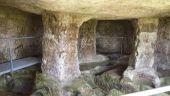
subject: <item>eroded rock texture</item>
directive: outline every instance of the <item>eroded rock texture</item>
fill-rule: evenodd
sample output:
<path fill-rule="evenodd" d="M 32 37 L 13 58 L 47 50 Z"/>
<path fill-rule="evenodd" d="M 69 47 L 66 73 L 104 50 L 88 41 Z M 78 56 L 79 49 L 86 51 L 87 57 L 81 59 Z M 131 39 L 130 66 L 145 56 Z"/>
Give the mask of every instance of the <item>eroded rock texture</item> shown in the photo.
<path fill-rule="evenodd" d="M 0 63 L 2 63 L 8 61 L 9 57 L 8 54 L 9 54 L 8 50 L 9 46 L 10 45 L 12 50 L 12 59 L 17 59 L 32 56 L 39 56 L 41 53 L 41 37 L 43 33 L 43 29 L 41 20 L 41 16 L 39 16 L 24 12 L 17 9 L 12 8 L 8 7 L 4 7 L 0 6 Z M 32 36 L 37 38 L 31 39 L 27 39 L 11 40 L 10 44 L 9 43 L 9 39 L 2 39 L 5 38 L 11 38 L 22 37 L 26 37 L 28 36 Z"/>
<path fill-rule="evenodd" d="M 131 64 L 137 69 L 138 68 L 143 68 L 148 67 L 152 68 L 155 60 L 155 53 L 154 55 L 156 43 L 158 31 L 158 24 L 159 20 L 157 19 L 139 19 L 136 24 L 137 24 L 136 37 L 136 41 L 134 42 L 136 42 L 134 50 L 134 57 L 130 59 L 132 59 L 135 61 Z"/>
<path fill-rule="evenodd" d="M 124 77 L 128 77 L 128 78 L 133 81 L 137 81 L 141 82 L 144 81 L 146 82 L 142 84 L 144 84 L 149 81 L 150 85 L 154 84 L 152 85 L 155 87 L 159 87 L 160 83 L 159 77 L 158 77 L 157 73 L 156 73 L 153 65 L 154 65 L 156 58 L 155 52 L 157 36 L 158 32 L 158 25 L 159 19 L 154 18 L 148 19 L 144 18 L 146 19 L 139 19 L 136 23 L 136 40 L 134 49 L 134 53 L 131 55 L 130 64 L 134 68 L 128 68 L 124 73 Z"/>
<path fill-rule="evenodd" d="M 133 41 L 134 33 L 134 29 L 132 23 L 133 20 L 117 20 L 113 21 L 112 19 L 112 21 L 106 20 L 99 20 L 97 25 L 96 34 L 96 40 L 97 38 L 96 44 L 97 48 L 97 52 L 102 53 L 119 53 L 130 54 L 132 51 L 133 45 L 132 47 L 134 40 Z"/>
<path fill-rule="evenodd" d="M 135 69 L 128 67 L 124 73 L 124 78 L 127 78 L 131 81 L 137 84 L 143 85 L 141 84 L 145 85 L 148 85 L 154 87 L 159 87 L 160 85 L 160 80 L 154 69 L 150 68 L 141 68 Z"/>
<path fill-rule="evenodd" d="M 74 80 L 76 78 L 80 75 L 79 65 L 78 56 L 77 43 L 78 45 L 78 36 L 79 28 L 82 23 L 83 22 L 85 17 L 82 17 L 75 14 L 63 13 L 59 13 L 45 12 L 43 15 L 44 30 L 45 30 L 43 38 L 43 58 L 42 69 L 43 73 L 47 74 L 50 78 L 57 80 L 63 85 L 64 85 L 70 81 Z"/>
<path fill-rule="evenodd" d="M 24 2 L 22 1 L 24 0 L 1 0 L 0 3 L 0 4 L 10 6 L 16 7 L 26 11 L 31 12 L 38 14 L 41 14 L 42 10 L 54 11 L 65 12 L 76 13 L 83 14 L 87 14 L 91 15 L 92 18 L 103 19 L 115 19 L 113 20 L 120 19 L 138 18 L 149 17 L 154 17 L 169 16 L 170 10 L 170 1 L 168 0 L 144 0 L 128 0 L 124 1 L 120 0 L 70 0 L 72 1 L 64 0 L 28 0 Z"/>
<path fill-rule="evenodd" d="M 170 64 L 170 20 L 169 22 L 170 18 L 161 18 L 160 21 L 158 34 L 156 42 L 155 57 L 156 55 L 155 63 L 155 67 L 156 67 L 158 72 L 159 72 L 161 76 L 169 76 Z"/>
<path fill-rule="evenodd" d="M 78 42 L 79 48 L 79 57 L 80 63 L 87 62 L 92 62 L 94 58 L 96 55 L 96 29 L 97 21 L 95 20 L 90 20 L 88 21 L 83 23 L 80 28 L 79 37 L 79 44 Z"/>
<path fill-rule="evenodd" d="M 91 20 L 84 22 L 81 26 L 79 32 L 78 46 L 79 48 L 78 47 L 79 56 L 80 70 L 85 70 L 93 68 L 99 65 L 107 64 L 108 63 L 108 59 L 107 57 L 96 53 L 96 30 L 97 20 Z"/>

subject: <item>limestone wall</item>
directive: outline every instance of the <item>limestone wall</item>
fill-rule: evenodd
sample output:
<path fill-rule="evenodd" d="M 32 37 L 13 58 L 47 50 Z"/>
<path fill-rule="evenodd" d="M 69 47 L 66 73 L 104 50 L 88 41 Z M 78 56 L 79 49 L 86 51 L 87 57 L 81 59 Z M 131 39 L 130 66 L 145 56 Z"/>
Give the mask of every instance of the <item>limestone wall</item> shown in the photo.
<path fill-rule="evenodd" d="M 123 52 L 124 53 L 129 54 L 130 52 L 131 54 L 133 42 L 134 40 L 133 41 L 134 29 L 132 23 L 132 21 L 122 20 L 118 20 L 116 21 L 98 21 L 98 23 L 96 31 L 97 41 L 96 39 L 97 48 L 97 52 L 106 53 L 121 53 L 121 47 Z M 118 37 L 125 37 L 124 39 L 120 38 Z"/>
<path fill-rule="evenodd" d="M 31 56 L 39 56 L 41 52 L 41 38 L 29 39 L 15 40 L 11 40 L 11 44 L 7 44 L 7 40 L 1 38 L 6 38 L 19 37 L 28 36 L 41 37 L 43 32 L 42 21 L 41 23 L 41 18 L 42 17 L 31 14 L 23 12 L 19 10 L 13 8 L 0 6 L 0 44 L 0 63 L 5 62 L 8 60 L 8 45 L 12 45 L 11 46 L 12 50 L 12 58 L 15 59 Z"/>

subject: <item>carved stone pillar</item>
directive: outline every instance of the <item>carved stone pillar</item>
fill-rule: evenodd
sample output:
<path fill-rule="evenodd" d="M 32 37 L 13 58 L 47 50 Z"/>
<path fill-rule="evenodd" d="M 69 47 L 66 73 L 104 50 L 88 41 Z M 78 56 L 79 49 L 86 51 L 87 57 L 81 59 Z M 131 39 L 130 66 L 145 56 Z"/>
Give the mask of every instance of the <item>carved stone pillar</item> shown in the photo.
<path fill-rule="evenodd" d="M 47 75 L 54 80 L 58 80 L 63 86 L 76 78 L 80 75 L 79 63 L 78 58 L 78 52 L 77 48 L 78 38 L 79 28 L 83 21 L 87 19 L 86 17 L 80 16 L 75 14 L 67 13 L 61 13 L 45 12 L 43 15 L 44 31 L 43 42 L 42 47 L 43 45 L 43 51 L 42 68 L 42 72 Z"/>

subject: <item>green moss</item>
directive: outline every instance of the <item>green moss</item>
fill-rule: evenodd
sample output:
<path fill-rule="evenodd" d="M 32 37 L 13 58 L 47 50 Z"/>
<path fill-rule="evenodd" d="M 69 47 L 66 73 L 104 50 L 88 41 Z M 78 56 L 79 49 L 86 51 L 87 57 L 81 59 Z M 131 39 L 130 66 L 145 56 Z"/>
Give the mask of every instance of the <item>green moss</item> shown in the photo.
<path fill-rule="evenodd" d="M 7 54 L 7 49 L 6 48 L 2 50 L 0 50 L 0 63 L 2 63 L 8 61 L 8 59 L 7 55 L 4 54 Z"/>
<path fill-rule="evenodd" d="M 81 87 L 83 86 L 84 87 L 90 87 L 90 85 L 86 84 L 87 83 L 83 80 L 79 79 L 75 80 L 74 80 L 71 85 L 72 86 L 70 86 L 72 90 L 77 90 Z"/>
<path fill-rule="evenodd" d="M 3 55 L 0 57 L 0 63 L 7 61 L 9 60 Z"/>
<path fill-rule="evenodd" d="M 78 95 L 83 96 L 105 96 L 103 92 L 102 94 L 102 90 L 99 88 L 95 88 L 89 84 L 87 83 L 89 82 L 87 82 L 81 78 L 74 80 L 71 85 L 67 86 L 66 89 L 68 91 L 73 94 L 70 96 L 80 96 Z"/>
<path fill-rule="evenodd" d="M 161 78 L 161 86 L 165 86 L 170 85 L 170 77 L 165 77 Z"/>
<path fill-rule="evenodd" d="M 90 83 L 90 86 L 94 87 L 95 89 L 96 85 L 94 80 L 95 76 L 92 72 L 88 71 L 88 73 L 83 72 L 85 73 L 82 72 L 81 76 L 83 80 L 85 80 L 89 85 Z"/>
<path fill-rule="evenodd" d="M 3 91 L 7 91 L 8 89 L 7 85 L 6 87 L 7 84 L 6 79 L 4 77 L 0 77 L 0 90 Z"/>
<path fill-rule="evenodd" d="M 124 94 L 120 91 L 115 89 L 112 89 L 107 96 L 120 96 Z"/>
<path fill-rule="evenodd" d="M 164 77 L 160 79 L 161 81 L 161 87 L 168 86 L 170 85 L 170 77 Z M 167 92 L 167 94 L 170 94 L 170 92 Z"/>
<path fill-rule="evenodd" d="M 98 76 L 96 76 L 95 81 L 96 85 L 97 85 L 107 93 L 112 89 L 114 88 L 121 89 L 121 84 L 120 86 L 119 81 L 120 77 L 116 75 L 114 76 L 112 76 L 106 73 L 103 74 Z"/>
<path fill-rule="evenodd" d="M 1 76 L 0 79 L 0 91 L 3 93 L 13 93 L 13 95 L 12 96 L 16 93 L 20 93 L 25 95 L 26 94 L 30 94 L 32 90 L 34 82 L 34 74 L 32 74 L 36 71 L 34 68 L 35 67 L 30 67 L 32 68 L 21 69 L 23 70 L 18 70 L 18 71 L 13 73 L 13 77 L 11 77 L 7 75 Z M 34 72 L 33 73 L 33 68 L 35 70 Z"/>
<path fill-rule="evenodd" d="M 104 92 L 107 93 L 111 90 L 114 89 L 121 91 L 123 93 L 129 93 L 136 92 L 136 89 L 132 86 L 128 84 L 122 83 L 120 81 L 121 77 L 118 75 L 113 73 L 109 74 L 110 73 L 105 73 L 101 75 L 100 75 L 95 78 L 96 85 L 97 85 L 102 89 L 103 89 Z"/>
<path fill-rule="evenodd" d="M 139 84 L 132 81 L 127 78 L 123 78 L 121 81 L 122 84 L 128 85 L 132 86 L 135 90 L 136 91 L 142 91 L 152 89 L 152 87 L 148 85 Z"/>
<path fill-rule="evenodd" d="M 58 80 L 53 80 L 46 75 L 44 74 L 37 74 L 36 77 L 36 85 L 35 92 L 30 96 L 59 96 L 57 95 L 61 92 L 59 92 L 60 88 L 61 87 L 57 81 Z"/>

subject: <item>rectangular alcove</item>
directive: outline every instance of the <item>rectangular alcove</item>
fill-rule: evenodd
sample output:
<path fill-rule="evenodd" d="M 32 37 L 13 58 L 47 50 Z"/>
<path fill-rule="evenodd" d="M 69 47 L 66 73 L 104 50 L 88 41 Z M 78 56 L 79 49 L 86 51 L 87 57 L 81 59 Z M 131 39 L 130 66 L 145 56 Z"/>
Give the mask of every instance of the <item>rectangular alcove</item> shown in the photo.
<path fill-rule="evenodd" d="M 97 25 L 96 32 L 96 49 L 97 53 L 102 54 L 108 56 L 110 60 L 114 63 L 122 63 L 126 65 L 128 65 L 128 63 L 129 57 L 133 50 L 133 46 L 135 41 L 135 29 L 133 25 L 133 20 L 99 20 Z"/>

